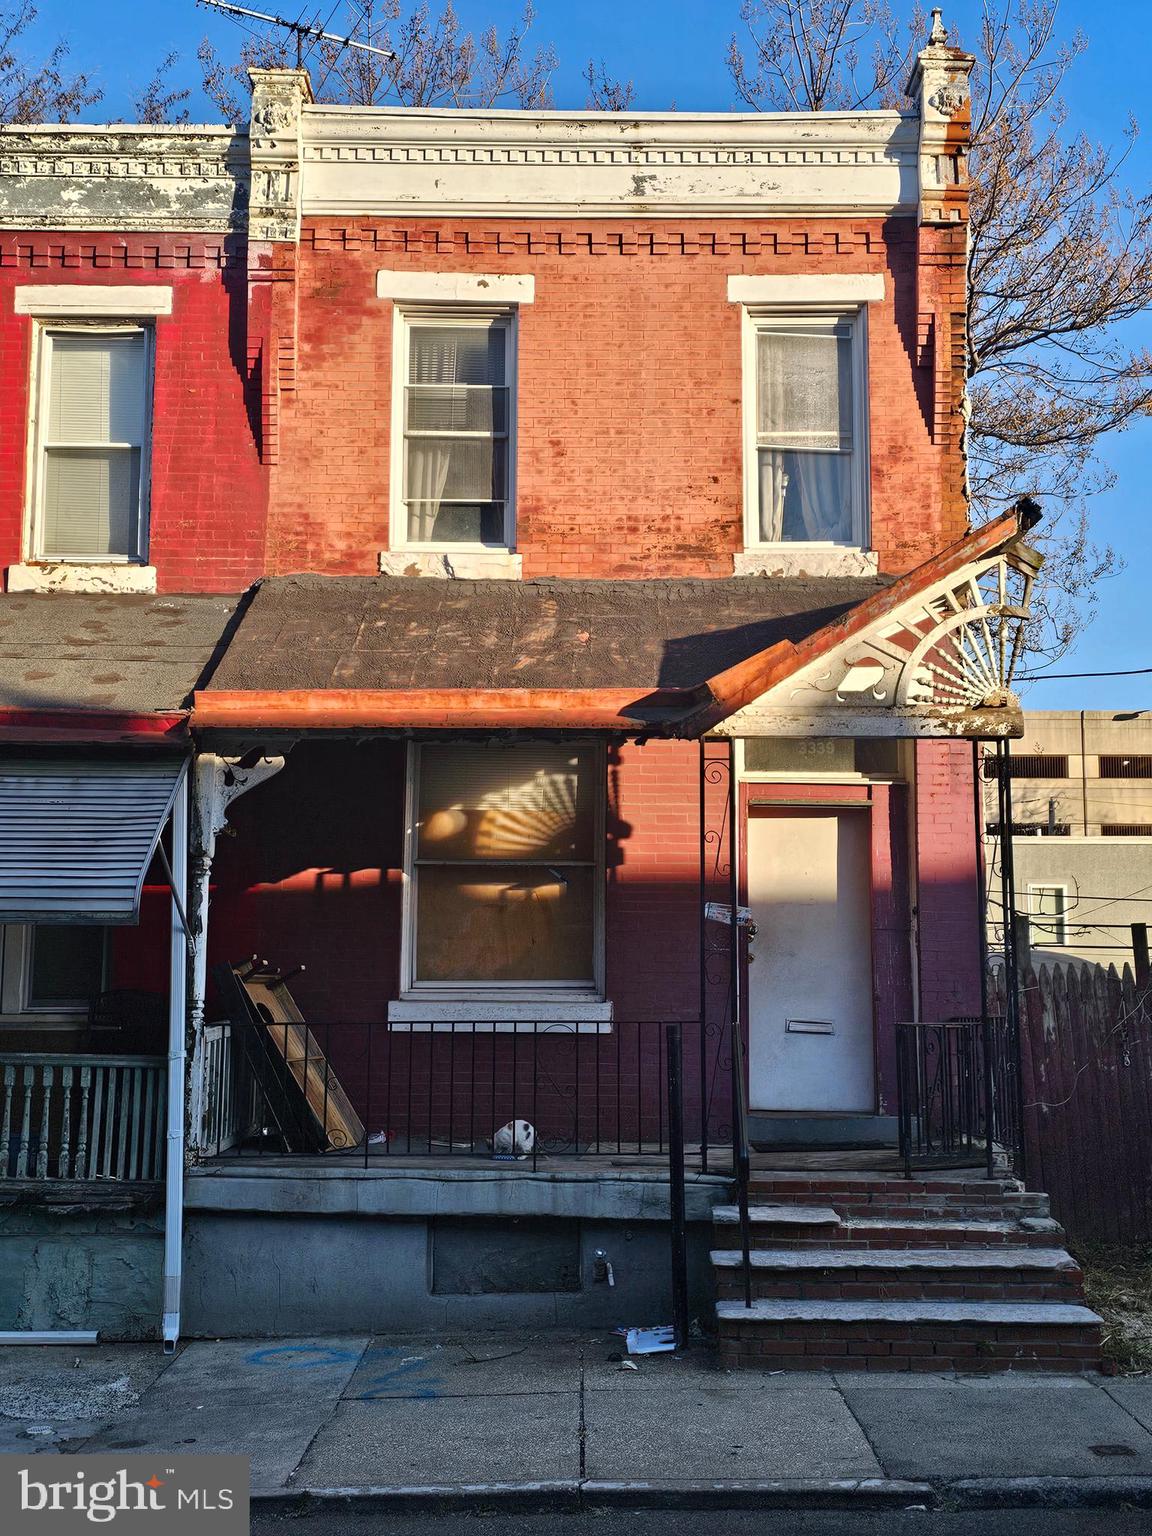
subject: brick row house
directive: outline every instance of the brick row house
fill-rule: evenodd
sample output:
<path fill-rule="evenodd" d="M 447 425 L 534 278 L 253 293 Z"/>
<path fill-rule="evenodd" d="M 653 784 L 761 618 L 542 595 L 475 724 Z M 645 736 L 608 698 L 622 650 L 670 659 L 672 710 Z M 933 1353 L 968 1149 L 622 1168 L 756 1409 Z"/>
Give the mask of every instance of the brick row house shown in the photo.
<path fill-rule="evenodd" d="M 936 27 L 914 70 L 912 114 L 640 115 L 369 109 L 314 104 L 305 71 L 255 70 L 249 129 L 34 127 L 0 134 L 0 331 L 7 358 L 0 496 L 0 821 L 17 856 L 2 874 L 5 1211 L 38 1209 L 10 1251 L 16 1328 L 87 1317 L 112 1332 L 255 1333 L 618 1321 L 668 1310 L 670 1056 L 682 1054 L 690 1294 L 732 1363 L 828 1365 L 850 1352 L 877 1369 L 1091 1362 L 1096 1329 L 1044 1199 L 1013 1175 L 1011 1024 L 985 1016 L 976 743 L 1020 734 L 1011 676 L 1037 558 L 1026 544 L 1030 506 L 971 530 L 962 456 L 968 58 Z M 63 1187 L 83 1260 L 64 1286 L 45 1283 Z M 100 1278 L 112 1261 L 133 1278 L 114 1295 Z"/>

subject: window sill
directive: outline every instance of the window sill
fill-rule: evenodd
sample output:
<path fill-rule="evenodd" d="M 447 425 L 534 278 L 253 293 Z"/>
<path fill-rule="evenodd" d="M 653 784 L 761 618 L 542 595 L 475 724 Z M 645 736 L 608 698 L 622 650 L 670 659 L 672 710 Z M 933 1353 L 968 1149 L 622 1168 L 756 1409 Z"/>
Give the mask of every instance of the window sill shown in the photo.
<path fill-rule="evenodd" d="M 399 1000 L 388 1005 L 388 1023 L 392 1032 L 509 1033 L 591 1034 L 612 1033 L 612 1002 L 574 999 L 570 1002 L 431 1001 Z"/>
<path fill-rule="evenodd" d="M 734 576 L 809 577 L 872 577 L 878 574 L 878 557 L 876 552 L 849 547 L 809 546 L 799 544 L 789 547 L 777 546 L 760 550 L 747 550 L 733 555 Z"/>
<path fill-rule="evenodd" d="M 100 594 L 156 593 L 157 587 L 157 574 L 154 566 L 124 563 L 103 563 L 42 562 L 33 564 L 14 564 L 7 568 L 7 592 L 54 592 Z"/>
<path fill-rule="evenodd" d="M 511 551 L 497 550 L 447 550 L 443 552 L 411 551 L 381 551 L 379 555 L 379 571 L 385 575 L 408 577 L 425 577 L 445 579 L 492 579 L 519 580 L 522 576 L 522 556 Z"/>

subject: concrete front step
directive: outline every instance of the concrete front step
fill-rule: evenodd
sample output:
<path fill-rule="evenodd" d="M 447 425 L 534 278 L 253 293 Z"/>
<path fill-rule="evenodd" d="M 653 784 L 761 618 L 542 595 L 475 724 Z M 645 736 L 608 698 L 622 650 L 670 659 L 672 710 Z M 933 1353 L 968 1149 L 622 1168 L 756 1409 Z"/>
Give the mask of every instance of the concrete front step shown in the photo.
<path fill-rule="evenodd" d="M 953 1248 L 979 1246 L 1044 1247 L 1063 1237 L 1063 1228 L 1049 1217 L 997 1220 L 962 1217 L 951 1221 L 947 1217 L 911 1218 L 838 1217 L 827 1208 L 820 1208 L 820 1221 L 780 1217 L 781 1207 L 751 1206 L 750 1211 L 752 1240 L 756 1245 L 822 1251 L 830 1245 L 890 1248 L 919 1247 Z M 738 1226 L 738 1207 L 727 1205 L 713 1208 L 713 1222 L 723 1227 Z M 806 1212 L 814 1208 L 795 1208 Z M 770 1213 L 762 1219 L 759 1212 Z"/>
<path fill-rule="evenodd" d="M 865 1190 L 848 1192 L 832 1191 L 805 1192 L 804 1205 L 814 1202 L 833 1209 L 843 1220 L 865 1217 L 898 1219 L 961 1218 L 1006 1220 L 1028 1217 L 1046 1219 L 1051 1215 L 1047 1195 L 1029 1193 L 990 1197 L 979 1197 L 958 1193 L 893 1195 Z M 776 1190 L 754 1188 L 750 1189 L 750 1200 L 757 1204 L 787 1204 L 787 1196 Z"/>
<path fill-rule="evenodd" d="M 761 1226 L 784 1226 L 802 1228 L 834 1229 L 841 1225 L 841 1217 L 830 1206 L 816 1206 L 796 1204 L 766 1204 L 757 1202 L 748 1204 L 750 1221 Z M 738 1205 L 720 1205 L 713 1208 L 713 1220 L 722 1223 L 739 1222 L 740 1217 Z"/>
<path fill-rule="evenodd" d="M 968 1249 L 865 1249 L 858 1246 L 820 1250 L 758 1249 L 751 1253 L 752 1294 L 760 1299 L 933 1300 L 1078 1303 L 1082 1298 L 1080 1267 L 1064 1249 Z M 719 1298 L 743 1299 L 742 1254 L 728 1249 L 711 1252 Z"/>
<path fill-rule="evenodd" d="M 1099 1364 L 1101 1318 L 1083 1305 L 1045 1302 L 1024 1303 L 912 1300 L 760 1299 L 747 1308 L 737 1299 L 717 1303 L 721 1360 L 727 1367 L 784 1370 L 838 1369 L 914 1371 L 1030 1369 L 1064 1371 L 1094 1370 Z"/>

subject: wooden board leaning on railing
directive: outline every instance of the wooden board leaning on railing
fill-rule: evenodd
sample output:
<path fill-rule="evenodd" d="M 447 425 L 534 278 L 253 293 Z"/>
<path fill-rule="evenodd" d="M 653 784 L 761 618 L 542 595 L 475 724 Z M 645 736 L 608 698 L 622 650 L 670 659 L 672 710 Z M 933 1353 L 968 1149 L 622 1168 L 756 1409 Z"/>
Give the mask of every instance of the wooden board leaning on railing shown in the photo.
<path fill-rule="evenodd" d="M 234 1028 L 257 1030 L 265 1047 L 284 1067 L 289 1081 L 301 1097 L 316 1131 L 320 1150 L 351 1150 L 362 1143 L 365 1131 L 358 1114 L 286 986 L 286 979 L 299 971 L 283 973 L 262 967 L 254 960 L 238 965 L 221 965 L 215 968 L 215 976 Z"/>

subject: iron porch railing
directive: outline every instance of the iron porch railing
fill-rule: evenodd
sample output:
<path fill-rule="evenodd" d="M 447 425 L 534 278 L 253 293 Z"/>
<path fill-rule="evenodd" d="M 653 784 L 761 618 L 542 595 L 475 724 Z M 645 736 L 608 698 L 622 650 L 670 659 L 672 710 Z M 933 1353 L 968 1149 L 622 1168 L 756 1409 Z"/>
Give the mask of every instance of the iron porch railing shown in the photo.
<path fill-rule="evenodd" d="M 322 1156 L 370 1164 L 378 1158 L 501 1158 L 533 1166 L 542 1158 L 592 1156 L 661 1159 L 669 1145 L 667 1020 L 620 1021 L 591 1030 L 572 1021 L 536 1021 L 494 1030 L 491 1023 L 458 1021 L 411 1033 L 376 1023 L 310 1022 L 305 1026 L 251 1021 L 220 1032 L 208 1057 L 216 1081 L 205 1087 L 211 1122 L 204 1149 L 224 1156 Z M 703 1125 L 712 1092 L 728 1093 L 727 1073 L 722 1084 L 706 1085 L 703 1100 L 695 1073 L 684 1084 L 684 1123 L 694 1131 Z M 676 1021 L 692 1044 L 683 1054 L 697 1060 L 695 1021 Z M 532 1128 L 500 1134 L 519 1121 Z"/>

